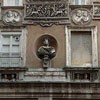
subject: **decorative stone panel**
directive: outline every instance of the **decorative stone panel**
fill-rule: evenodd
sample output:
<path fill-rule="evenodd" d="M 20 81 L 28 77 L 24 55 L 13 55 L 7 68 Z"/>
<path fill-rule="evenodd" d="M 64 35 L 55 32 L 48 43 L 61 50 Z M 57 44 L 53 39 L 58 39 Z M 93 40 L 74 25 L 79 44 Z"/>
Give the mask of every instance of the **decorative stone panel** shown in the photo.
<path fill-rule="evenodd" d="M 99 68 L 88 68 L 90 67 L 86 68 L 83 68 L 79 67 L 81 68 L 75 67 L 76 68 L 70 67 L 66 67 L 64 68 L 65 72 L 69 78 L 71 80 L 69 81 L 76 82 L 90 82 L 88 83 L 93 82 L 98 82 L 99 80 L 98 76 L 99 74 Z"/>
<path fill-rule="evenodd" d="M 19 12 L 12 10 L 8 10 L 10 11 L 6 11 L 2 17 L 2 22 L 3 20 L 4 24 L 11 25 L 15 25 L 21 21 L 21 17 Z"/>
<path fill-rule="evenodd" d="M 74 24 L 79 25 L 85 25 L 89 23 L 90 23 L 91 19 L 92 19 L 92 15 L 90 11 L 88 9 L 84 8 L 78 8 L 73 10 L 72 10 L 71 14 L 71 18 Z"/>
<path fill-rule="evenodd" d="M 93 18 L 96 19 L 100 19 L 100 2 L 93 2 Z"/>
<path fill-rule="evenodd" d="M 24 8 L 22 7 L 17 7 L 19 8 L 15 7 L 11 8 L 13 7 L 1 7 L 1 22 L 3 23 L 0 23 L 2 27 L 3 26 L 10 26 L 8 27 L 14 26 L 12 27 L 17 26 L 22 26 L 23 24 L 23 16 L 21 15 L 24 15 Z"/>
<path fill-rule="evenodd" d="M 54 0 L 56 1 L 50 0 L 52 1 L 48 0 L 40 1 L 39 0 L 35 1 L 31 0 L 27 0 L 25 6 L 25 18 L 26 22 L 24 23 L 29 24 L 40 24 L 42 26 L 51 26 L 53 24 L 68 24 L 69 22 L 69 17 L 68 19 L 69 14 L 68 10 L 69 6 L 68 8 L 68 3 L 67 1 L 69 0 Z"/>

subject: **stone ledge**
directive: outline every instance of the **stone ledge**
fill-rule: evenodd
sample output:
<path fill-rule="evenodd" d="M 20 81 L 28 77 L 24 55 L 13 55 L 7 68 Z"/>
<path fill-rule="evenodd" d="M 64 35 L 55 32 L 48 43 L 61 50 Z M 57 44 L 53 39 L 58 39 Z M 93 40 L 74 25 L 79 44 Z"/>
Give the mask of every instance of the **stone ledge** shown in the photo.
<path fill-rule="evenodd" d="M 100 69 L 100 67 L 64 67 L 63 70 L 68 71 L 99 71 Z"/>
<path fill-rule="evenodd" d="M 17 71 L 18 72 L 27 71 L 29 69 L 26 67 L 0 67 L 0 72 L 13 72 L 11 71 L 16 72 Z"/>

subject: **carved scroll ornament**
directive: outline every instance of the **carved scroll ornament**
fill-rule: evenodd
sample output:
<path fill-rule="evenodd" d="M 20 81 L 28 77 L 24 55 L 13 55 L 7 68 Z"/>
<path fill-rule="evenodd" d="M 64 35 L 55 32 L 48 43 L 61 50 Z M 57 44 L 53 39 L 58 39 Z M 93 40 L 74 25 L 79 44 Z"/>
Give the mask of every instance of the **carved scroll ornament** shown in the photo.
<path fill-rule="evenodd" d="M 21 18 L 19 13 L 16 11 L 10 10 L 6 12 L 5 12 L 3 16 L 2 17 L 3 22 L 6 24 L 13 25 L 18 23 L 19 21 L 20 23 Z"/>
<path fill-rule="evenodd" d="M 88 24 L 91 20 L 91 12 L 84 8 L 82 8 L 78 9 L 80 8 L 73 10 L 71 14 L 72 18 L 72 21 L 77 25 L 83 25 Z"/>

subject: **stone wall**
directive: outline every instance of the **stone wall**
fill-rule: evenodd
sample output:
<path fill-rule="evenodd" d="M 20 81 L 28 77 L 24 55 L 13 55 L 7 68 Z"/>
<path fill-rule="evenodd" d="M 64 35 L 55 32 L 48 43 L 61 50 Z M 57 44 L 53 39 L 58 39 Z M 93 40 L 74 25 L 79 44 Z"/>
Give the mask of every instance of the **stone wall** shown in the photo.
<path fill-rule="evenodd" d="M 25 83 L 21 83 L 17 82 L 18 83 L 0 83 L 1 86 L 0 91 L 0 98 L 17 98 L 15 99 L 20 98 L 20 99 L 23 98 L 27 98 L 24 100 L 27 100 L 28 97 L 28 100 L 30 100 L 32 98 L 34 100 L 34 99 L 41 100 L 42 98 L 46 100 L 48 99 L 52 100 L 56 100 L 57 98 L 59 99 L 66 100 L 66 99 L 70 100 L 74 99 L 75 100 L 77 99 L 82 100 L 86 99 L 85 100 L 89 99 L 87 100 L 97 100 L 97 99 L 99 100 L 100 96 L 100 84 L 96 84 L 92 83 L 88 84 L 84 83 L 42 83 L 44 82 L 38 83 L 39 82 L 33 83 L 29 82 Z"/>

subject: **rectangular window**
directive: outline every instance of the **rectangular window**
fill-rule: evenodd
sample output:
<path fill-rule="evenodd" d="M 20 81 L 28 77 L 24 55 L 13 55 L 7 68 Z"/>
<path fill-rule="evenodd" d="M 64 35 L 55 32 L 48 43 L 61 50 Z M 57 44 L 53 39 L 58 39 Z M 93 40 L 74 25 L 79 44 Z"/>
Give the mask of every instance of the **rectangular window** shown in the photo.
<path fill-rule="evenodd" d="M 87 1 L 88 0 L 72 0 L 72 5 L 74 3 L 76 5 L 86 5 Z"/>
<path fill-rule="evenodd" d="M 22 6 L 23 5 L 23 1 L 21 0 L 3 0 L 3 5 L 6 6 Z"/>
<path fill-rule="evenodd" d="M 0 39 L 1 37 L 0 41 L 0 45 L 1 43 L 0 48 L 0 66 L 3 67 L 20 67 L 22 63 L 22 58 L 21 53 L 22 49 L 21 51 L 22 45 L 21 41 L 22 37 L 21 32 L 1 32 L 1 34 Z"/>
<path fill-rule="evenodd" d="M 85 28 L 81 29 L 77 28 L 76 29 L 66 28 L 66 66 L 71 67 L 98 67 L 98 55 L 97 40 L 97 27 L 92 28 L 94 27 L 90 28 Z"/>
<path fill-rule="evenodd" d="M 82 32 L 80 31 L 75 31 L 77 32 L 72 31 L 71 34 L 71 56 L 72 60 L 71 61 L 72 65 L 79 66 L 83 65 L 83 67 L 85 63 L 85 67 L 87 64 L 87 66 L 91 66 L 92 60 L 92 42 L 91 33 L 87 31 Z"/>

